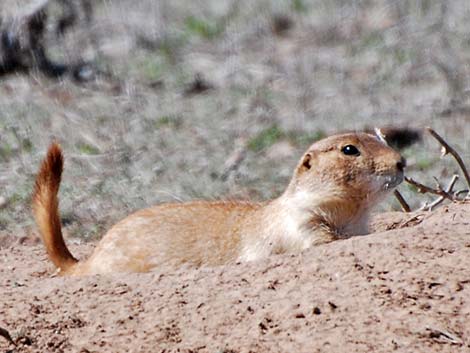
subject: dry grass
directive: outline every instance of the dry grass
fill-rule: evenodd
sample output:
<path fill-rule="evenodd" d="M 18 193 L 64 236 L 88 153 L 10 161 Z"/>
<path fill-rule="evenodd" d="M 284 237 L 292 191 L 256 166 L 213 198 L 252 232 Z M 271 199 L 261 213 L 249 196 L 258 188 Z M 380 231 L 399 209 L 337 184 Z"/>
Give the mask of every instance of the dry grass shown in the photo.
<path fill-rule="evenodd" d="M 334 132 L 388 125 L 431 126 L 453 143 L 467 162 L 470 156 L 467 68 L 470 60 L 469 25 L 470 4 L 466 1 L 368 1 L 364 2 L 334 1 L 188 1 L 156 2 L 148 0 L 137 1 L 97 2 L 94 28 L 78 28 L 69 35 L 67 47 L 58 47 L 51 36 L 51 55 L 75 57 L 79 54 L 110 74 L 80 86 L 66 80 L 57 83 L 40 76 L 3 78 L 0 87 L 0 195 L 7 201 L 0 209 L 0 231 L 20 234 L 32 226 L 29 198 L 38 164 L 51 140 L 56 138 L 62 145 L 66 155 L 65 173 L 61 193 L 63 220 L 70 234 L 86 238 L 98 237 L 111 224 L 133 210 L 158 202 L 198 198 L 245 197 L 260 199 L 274 197 L 282 191 L 300 154 L 315 139 Z M 423 181 L 452 176 L 457 170 L 451 161 L 439 161 L 439 147 L 430 139 L 402 152 L 409 160 L 409 175 Z M 235 171 L 225 178 L 226 161 L 237 149 L 241 140 L 248 145 L 246 156 Z M 200 94 L 185 94 L 198 73 L 214 87 Z M 279 29 L 279 16 L 287 16 L 292 23 Z M 385 208 L 399 208 L 391 197 Z M 400 189 L 407 199 L 411 193 L 404 184 Z"/>

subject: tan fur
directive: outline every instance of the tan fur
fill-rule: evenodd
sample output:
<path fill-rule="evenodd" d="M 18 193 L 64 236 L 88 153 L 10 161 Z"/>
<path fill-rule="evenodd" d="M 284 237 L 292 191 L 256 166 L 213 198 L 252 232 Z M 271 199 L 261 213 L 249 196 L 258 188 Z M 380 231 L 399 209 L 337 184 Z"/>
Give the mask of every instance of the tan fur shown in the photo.
<path fill-rule="evenodd" d="M 33 197 L 33 211 L 36 221 L 41 233 L 49 256 L 55 265 L 64 271 L 66 271 L 78 262 L 68 250 L 63 239 L 58 208 L 58 202 L 57 195 L 60 183 L 63 166 L 63 157 L 59 144 L 53 143 L 50 147 L 46 158 L 42 163 L 40 170 L 36 178 L 35 187 Z"/>
<path fill-rule="evenodd" d="M 90 258 L 83 262 L 77 262 L 67 249 L 63 240 L 59 219 L 57 195 L 62 169 L 62 153 L 57 143 L 51 146 L 38 174 L 33 199 L 33 207 L 35 218 L 43 237 L 50 258 L 63 274 L 74 275 L 120 272 L 144 272 L 163 264 L 179 265 L 185 263 L 196 265 L 215 265 L 260 259 L 274 253 L 292 252 L 297 253 L 312 246 L 355 235 L 366 234 L 369 210 L 391 190 L 402 181 L 404 161 L 399 154 L 370 135 L 361 133 L 331 136 L 312 145 L 301 159 L 285 192 L 276 199 L 262 203 L 240 202 L 213 202 L 197 201 L 186 203 L 164 204 L 138 211 L 113 226 L 103 238 Z M 360 156 L 346 155 L 341 150 L 347 145 L 354 145 L 360 150 Z"/>

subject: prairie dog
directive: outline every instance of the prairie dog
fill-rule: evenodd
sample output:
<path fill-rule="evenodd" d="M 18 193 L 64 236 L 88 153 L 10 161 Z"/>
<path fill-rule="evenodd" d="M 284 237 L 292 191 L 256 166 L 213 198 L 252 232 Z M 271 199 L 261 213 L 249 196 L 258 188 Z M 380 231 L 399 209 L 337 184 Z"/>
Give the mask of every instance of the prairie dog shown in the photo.
<path fill-rule="evenodd" d="M 399 154 L 372 135 L 361 133 L 349 133 L 329 137 L 313 144 L 302 156 L 284 193 L 276 199 L 264 202 L 224 201 L 199 201 L 163 204 L 137 211 L 113 226 L 103 237 L 91 257 L 79 263 L 68 250 L 62 236 L 57 197 L 63 165 L 62 149 L 55 142 L 51 145 L 38 173 L 33 196 L 33 212 L 49 256 L 62 275 L 82 275 L 121 272 L 145 272 L 163 264 L 219 265 L 239 261 L 251 261 L 266 257 L 271 254 L 288 252 L 297 253 L 312 246 L 355 235 L 367 234 L 368 213 L 389 191 L 402 182 L 405 161 Z"/>

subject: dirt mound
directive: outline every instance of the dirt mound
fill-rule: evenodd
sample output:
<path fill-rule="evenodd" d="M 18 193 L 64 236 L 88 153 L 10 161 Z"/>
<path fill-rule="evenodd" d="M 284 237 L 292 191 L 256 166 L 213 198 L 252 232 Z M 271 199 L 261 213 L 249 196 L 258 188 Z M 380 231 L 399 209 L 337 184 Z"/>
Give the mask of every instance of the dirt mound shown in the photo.
<path fill-rule="evenodd" d="M 65 278 L 51 277 L 52 269 L 41 244 L 20 244 L 4 236 L 0 254 L 0 327 L 8 330 L 16 346 L 0 336 L 0 351 L 21 352 L 312 352 L 388 352 L 392 351 L 435 352 L 469 352 L 470 345 L 470 204 L 445 206 L 432 213 L 385 214 L 375 218 L 374 227 L 378 233 L 313 248 L 299 256 L 281 255 L 260 262 L 213 268 L 179 269 L 162 268 L 153 273 L 79 278 Z M 71 245 L 73 253 L 83 257 L 92 252 L 92 245 Z"/>

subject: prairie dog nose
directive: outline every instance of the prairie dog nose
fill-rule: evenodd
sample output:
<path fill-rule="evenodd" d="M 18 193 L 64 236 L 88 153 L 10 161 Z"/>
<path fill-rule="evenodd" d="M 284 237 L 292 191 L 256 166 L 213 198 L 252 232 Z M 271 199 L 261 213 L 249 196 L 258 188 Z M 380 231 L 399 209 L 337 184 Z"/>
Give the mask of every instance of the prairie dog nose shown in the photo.
<path fill-rule="evenodd" d="M 399 160 L 396 164 L 398 170 L 402 172 L 403 172 L 405 167 L 406 167 L 406 159 L 402 157 L 401 156 L 400 162 Z"/>

